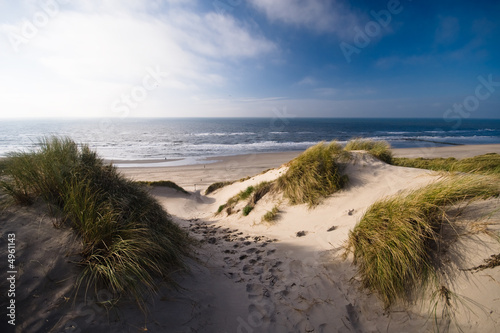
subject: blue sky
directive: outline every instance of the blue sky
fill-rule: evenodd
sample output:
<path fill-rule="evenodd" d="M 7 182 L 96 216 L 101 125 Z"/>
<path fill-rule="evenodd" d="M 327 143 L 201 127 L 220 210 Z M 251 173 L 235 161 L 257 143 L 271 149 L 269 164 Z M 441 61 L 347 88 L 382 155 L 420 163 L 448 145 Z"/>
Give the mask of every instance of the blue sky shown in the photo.
<path fill-rule="evenodd" d="M 0 0 L 0 117 L 202 117 L 215 116 L 236 117 L 249 116 L 268 117 L 288 115 L 298 117 L 373 117 L 500 118 L 500 1 L 426 1 L 256 0 L 120 0 Z"/>

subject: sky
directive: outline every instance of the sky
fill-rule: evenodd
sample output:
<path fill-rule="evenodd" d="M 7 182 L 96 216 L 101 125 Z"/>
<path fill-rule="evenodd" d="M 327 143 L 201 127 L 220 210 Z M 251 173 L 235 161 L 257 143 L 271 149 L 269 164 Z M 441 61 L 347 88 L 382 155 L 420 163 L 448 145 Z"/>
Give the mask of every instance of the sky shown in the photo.
<path fill-rule="evenodd" d="M 412 118 L 421 117 L 452 119 L 465 118 L 500 118 L 500 1 L 441 1 L 393 0 L 385 1 L 297 0 L 0 0 L 0 118 L 87 117 L 382 117 Z"/>

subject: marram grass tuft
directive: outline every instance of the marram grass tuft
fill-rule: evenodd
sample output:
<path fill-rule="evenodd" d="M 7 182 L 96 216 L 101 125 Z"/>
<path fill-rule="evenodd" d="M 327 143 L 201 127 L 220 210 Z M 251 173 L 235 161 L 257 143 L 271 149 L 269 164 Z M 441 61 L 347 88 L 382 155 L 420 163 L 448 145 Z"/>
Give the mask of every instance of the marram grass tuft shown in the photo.
<path fill-rule="evenodd" d="M 81 239 L 83 244 L 81 264 L 83 268 L 77 287 L 83 284 L 88 289 L 106 288 L 115 295 L 131 294 L 142 307 L 144 295 L 155 292 L 154 277 L 168 279 L 173 271 L 183 268 L 186 256 L 190 256 L 192 242 L 185 231 L 172 222 L 171 218 L 148 192 L 140 185 L 128 180 L 121 176 L 113 166 L 107 165 L 92 151 L 86 145 L 80 146 L 68 138 L 43 138 L 38 150 L 32 152 L 12 153 L 4 163 L 4 169 L 0 186 L 19 203 L 28 204 L 40 198 L 62 213 L 66 222 L 72 226 Z"/>
<path fill-rule="evenodd" d="M 425 288 L 430 279 L 436 275 L 438 264 L 436 260 L 438 253 L 441 225 L 448 222 L 446 208 L 460 202 L 499 196 L 500 186 L 496 178 L 477 175 L 454 175 L 414 191 L 402 193 L 379 201 L 372 205 L 349 235 L 346 251 L 353 253 L 355 263 L 364 286 L 378 293 L 387 307 L 399 300 L 403 301 L 408 300 L 410 295 Z"/>
<path fill-rule="evenodd" d="M 285 174 L 277 179 L 277 188 L 283 192 L 285 197 L 288 198 L 291 204 L 308 204 L 310 208 L 318 205 L 323 198 L 343 188 L 347 181 L 347 176 L 342 174 L 338 161 L 346 156 L 339 143 L 333 142 L 326 144 L 323 142 L 311 147 L 289 163 L 289 167 Z"/>
<path fill-rule="evenodd" d="M 392 163 L 392 155 L 391 148 L 388 142 L 384 141 L 376 141 L 364 139 L 356 139 L 349 141 L 346 145 L 344 149 L 347 151 L 356 150 L 364 150 L 368 152 L 368 153 L 386 163 Z"/>

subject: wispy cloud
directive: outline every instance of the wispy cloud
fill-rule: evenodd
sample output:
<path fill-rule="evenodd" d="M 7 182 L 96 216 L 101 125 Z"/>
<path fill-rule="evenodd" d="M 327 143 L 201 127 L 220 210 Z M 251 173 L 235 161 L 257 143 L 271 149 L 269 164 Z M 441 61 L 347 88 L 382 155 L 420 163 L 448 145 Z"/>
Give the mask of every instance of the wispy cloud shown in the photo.
<path fill-rule="evenodd" d="M 354 26 L 359 25 L 359 17 L 344 3 L 337 0 L 330 1 L 316 0 L 250 0 L 249 2 L 257 9 L 262 12 L 272 21 L 277 21 L 299 27 L 305 27 L 317 32 L 324 33 L 334 33 L 342 37 L 352 36 Z"/>
<path fill-rule="evenodd" d="M 317 88 L 312 91 L 318 96 L 326 98 L 333 98 L 337 100 L 349 100 L 355 98 L 365 97 L 376 93 L 375 89 L 369 87 L 363 88 L 341 88 L 325 87 Z"/>
<path fill-rule="evenodd" d="M 296 83 L 296 85 L 303 86 L 313 86 L 319 83 L 318 82 L 315 78 L 314 78 L 310 76 L 307 76 L 305 77 Z"/>
<path fill-rule="evenodd" d="M 172 32 L 177 43 L 192 51 L 202 55 L 214 58 L 240 58 L 253 57 L 277 50 L 277 48 L 275 44 L 261 36 L 254 34 L 231 16 L 210 13 L 203 15 L 181 11 L 176 11 L 170 13 L 166 19 L 170 22 Z"/>

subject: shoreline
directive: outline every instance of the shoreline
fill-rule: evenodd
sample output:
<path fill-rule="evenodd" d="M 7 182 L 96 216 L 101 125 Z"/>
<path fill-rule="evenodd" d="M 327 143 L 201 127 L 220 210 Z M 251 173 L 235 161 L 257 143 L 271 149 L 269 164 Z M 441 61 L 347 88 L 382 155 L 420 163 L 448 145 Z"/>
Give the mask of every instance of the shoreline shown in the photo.
<path fill-rule="evenodd" d="M 298 156 L 302 151 L 290 151 L 288 152 L 265 153 L 214 157 L 210 157 L 204 160 L 205 163 L 193 164 L 189 165 L 151 166 L 118 167 L 119 171 L 126 177 L 136 181 L 149 181 L 170 180 L 189 191 L 195 191 L 203 189 L 216 182 L 225 181 L 232 181 L 248 177 L 257 175 L 268 169 L 276 168 Z"/>
<path fill-rule="evenodd" d="M 249 158 L 249 156 L 261 156 L 277 155 L 278 157 L 282 155 L 287 156 L 296 156 L 305 150 L 290 150 L 286 151 L 278 151 L 268 152 L 248 153 L 232 155 L 226 155 L 206 156 L 165 159 L 129 159 L 119 160 L 107 158 L 103 159 L 105 163 L 110 163 L 116 166 L 120 169 L 129 168 L 162 168 L 199 165 L 214 163 L 225 162 L 232 160 L 243 160 Z M 412 158 L 416 157 L 431 158 L 444 157 L 442 158 L 454 157 L 458 159 L 472 157 L 488 153 L 496 153 L 500 154 L 500 144 L 474 144 L 439 146 L 429 143 L 429 146 L 406 148 L 391 148 L 395 157 L 405 157 Z M 0 161 L 7 159 L 7 156 L 0 156 Z"/>
<path fill-rule="evenodd" d="M 264 153 L 214 157 L 210 157 L 204 160 L 205 163 L 186 165 L 170 165 L 166 166 L 146 164 L 130 167 L 119 167 L 120 172 L 125 176 L 135 181 L 149 181 L 170 180 L 189 191 L 196 191 L 201 190 L 216 182 L 237 180 L 247 177 L 252 177 L 261 173 L 266 170 L 276 168 L 298 156 L 303 151 L 289 151 L 287 152 Z M 469 145 L 446 147 L 439 147 L 405 148 L 392 149 L 395 157 L 421 157 L 425 158 L 444 157 L 466 158 L 489 153 L 500 153 L 500 144 L 492 144 L 488 145 Z"/>
<path fill-rule="evenodd" d="M 111 163 L 120 168 L 134 168 L 138 167 L 153 168 L 188 166 L 203 164 L 217 163 L 237 160 L 254 159 L 249 156 L 261 156 L 277 155 L 279 159 L 281 155 L 286 156 L 296 156 L 304 150 L 294 150 L 292 151 L 287 151 L 265 152 L 205 157 L 194 157 L 160 160 L 156 159 L 140 160 L 113 160 L 105 159 L 105 163 Z M 458 145 L 434 147 L 436 146 L 408 148 L 393 148 L 391 149 L 395 157 L 405 157 L 412 158 L 416 157 L 431 158 L 435 158 L 444 157 L 442 158 L 454 157 L 458 159 L 472 157 L 488 153 L 496 153 L 500 154 L 500 144 L 483 144 L 479 145 Z"/>

